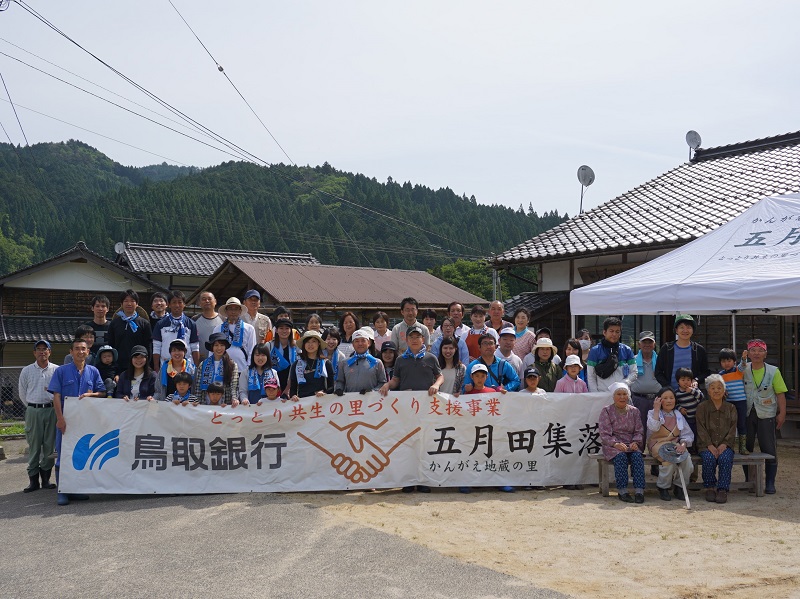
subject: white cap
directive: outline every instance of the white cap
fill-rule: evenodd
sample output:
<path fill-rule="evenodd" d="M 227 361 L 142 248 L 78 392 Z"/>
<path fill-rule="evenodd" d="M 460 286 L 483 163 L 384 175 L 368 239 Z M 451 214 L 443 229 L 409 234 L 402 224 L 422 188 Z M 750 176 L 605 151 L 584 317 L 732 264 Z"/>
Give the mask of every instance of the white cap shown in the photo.
<path fill-rule="evenodd" d="M 488 374 L 488 369 L 485 364 L 480 363 L 476 363 L 471 369 L 470 374 L 473 374 L 477 372 L 484 372 Z"/>
<path fill-rule="evenodd" d="M 514 328 L 512 327 L 504 327 L 504 328 L 500 330 L 499 335 L 500 336 L 508 334 L 508 335 L 512 335 L 516 337 L 516 332 Z"/>
<path fill-rule="evenodd" d="M 360 339 L 365 339 L 369 340 L 371 338 L 370 337 L 366 331 L 362 329 L 357 329 L 353 334 L 351 339 L 353 340 Z"/>
<path fill-rule="evenodd" d="M 573 355 L 567 356 L 565 361 L 564 364 L 565 367 L 573 365 L 577 365 L 582 367 L 581 361 L 579 356 L 574 354 Z"/>

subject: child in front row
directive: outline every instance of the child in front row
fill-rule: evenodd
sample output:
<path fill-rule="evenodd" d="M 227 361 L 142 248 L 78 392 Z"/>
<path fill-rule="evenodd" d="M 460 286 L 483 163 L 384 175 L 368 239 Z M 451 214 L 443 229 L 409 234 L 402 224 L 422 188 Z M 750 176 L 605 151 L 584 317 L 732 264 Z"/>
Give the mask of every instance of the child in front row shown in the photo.
<path fill-rule="evenodd" d="M 187 372 L 178 372 L 173 378 L 176 390 L 172 395 L 167 396 L 167 400 L 172 402 L 173 404 L 185 406 L 189 404 L 197 405 L 198 401 L 197 397 L 191 393 L 191 388 L 193 381 L 192 376 Z"/>
<path fill-rule="evenodd" d="M 747 406 L 743 371 L 739 370 L 735 350 L 728 348 L 720 350 L 719 361 L 721 368 L 718 374 L 722 376 L 725 383 L 727 401 L 733 404 L 737 412 L 737 424 L 738 450 L 740 454 L 745 455 L 750 453 L 746 447 L 746 410 Z"/>
<path fill-rule="evenodd" d="M 538 384 L 540 377 L 538 369 L 531 366 L 524 371 L 524 381 L 525 387 L 519 392 L 535 395 L 546 395 L 546 392 L 542 389 L 538 388 Z"/>
<path fill-rule="evenodd" d="M 559 393 L 588 393 L 588 387 L 586 383 L 578 377 L 582 369 L 580 358 L 578 355 L 573 354 L 567 356 L 564 364 L 566 373 L 562 378 L 557 381 L 554 392 Z"/>
<path fill-rule="evenodd" d="M 472 388 L 471 390 L 466 392 L 466 394 L 472 394 L 495 393 L 497 392 L 496 388 L 485 385 L 488 375 L 488 368 L 483 364 L 479 363 L 474 365 L 473 365 L 470 373 L 473 381 Z"/>
<path fill-rule="evenodd" d="M 679 387 L 675 394 L 677 408 L 684 417 L 689 425 L 695 438 L 697 434 L 696 417 L 697 408 L 703 399 L 703 394 L 700 390 L 693 386 L 694 380 L 694 376 L 692 370 L 688 368 L 679 368 L 675 375 Z M 696 449 L 693 445 L 691 452 L 696 453 Z"/>
<path fill-rule="evenodd" d="M 209 384 L 206 390 L 207 405 L 222 407 L 225 406 L 223 399 L 224 393 L 224 384 L 218 381 L 216 381 Z M 197 403 L 192 404 L 197 406 Z"/>

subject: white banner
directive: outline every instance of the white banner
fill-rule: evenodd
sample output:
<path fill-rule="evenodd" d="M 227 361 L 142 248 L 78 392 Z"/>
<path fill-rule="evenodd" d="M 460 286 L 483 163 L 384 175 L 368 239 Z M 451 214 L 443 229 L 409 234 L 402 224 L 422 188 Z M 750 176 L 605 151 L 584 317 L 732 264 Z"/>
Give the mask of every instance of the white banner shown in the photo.
<path fill-rule="evenodd" d="M 600 451 L 598 424 L 600 410 L 611 401 L 609 394 L 549 394 L 545 397 L 516 393 L 429 397 L 421 392 L 398 392 L 383 398 L 374 393 L 303 399 L 298 403 L 276 401 L 248 407 L 175 406 L 171 403 L 92 398 L 67 398 L 64 411 L 67 427 L 62 446 L 60 491 L 68 493 L 210 493 L 339 490 L 366 488 L 390 488 L 421 484 L 437 487 L 480 486 L 528 486 L 597 483 L 597 467 L 587 457 Z"/>

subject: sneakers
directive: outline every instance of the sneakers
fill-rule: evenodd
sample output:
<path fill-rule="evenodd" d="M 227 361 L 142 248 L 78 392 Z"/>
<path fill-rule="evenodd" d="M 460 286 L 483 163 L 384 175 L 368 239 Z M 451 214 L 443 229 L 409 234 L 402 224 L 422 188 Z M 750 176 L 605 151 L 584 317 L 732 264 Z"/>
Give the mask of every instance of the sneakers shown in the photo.
<path fill-rule="evenodd" d="M 717 489 L 716 493 L 716 497 L 715 500 L 717 504 L 723 504 L 727 502 L 728 493 L 727 490 L 723 489 Z"/>
<path fill-rule="evenodd" d="M 672 499 L 669 489 L 658 488 L 660 499 L 666 501 L 671 501 Z"/>
<path fill-rule="evenodd" d="M 618 499 L 623 502 L 628 503 L 633 503 L 634 499 L 629 493 L 625 492 L 619 492 L 618 495 Z"/>
<path fill-rule="evenodd" d="M 705 498 L 707 502 L 713 502 L 711 503 L 717 502 L 717 491 L 713 489 L 710 488 L 705 491 Z"/>
<path fill-rule="evenodd" d="M 458 491 L 463 494 L 469 494 L 472 492 L 472 488 L 468 486 L 461 486 L 463 487 L 458 487 Z"/>
<path fill-rule="evenodd" d="M 70 501 L 69 497 L 67 494 L 63 493 L 57 493 L 57 504 L 60 506 L 64 506 L 69 505 Z"/>
<path fill-rule="evenodd" d="M 502 492 L 509 493 L 514 493 L 516 489 L 512 486 L 501 486 L 497 488 Z"/>
<path fill-rule="evenodd" d="M 682 488 L 676 485 L 673 488 L 673 493 L 674 497 L 680 500 L 685 500 L 685 496 Z"/>
<path fill-rule="evenodd" d="M 634 497 L 634 500 L 636 504 L 643 504 L 644 502 L 644 495 L 641 493 L 636 493 Z"/>

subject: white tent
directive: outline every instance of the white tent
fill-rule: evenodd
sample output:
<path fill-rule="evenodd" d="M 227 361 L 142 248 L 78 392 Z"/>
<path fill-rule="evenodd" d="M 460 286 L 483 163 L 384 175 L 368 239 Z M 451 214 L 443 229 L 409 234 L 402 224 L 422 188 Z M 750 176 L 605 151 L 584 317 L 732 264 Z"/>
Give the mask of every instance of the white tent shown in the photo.
<path fill-rule="evenodd" d="M 763 199 L 728 223 L 690 243 L 638 267 L 571 292 L 570 299 L 572 315 L 630 315 L 686 312 L 694 315 L 731 313 L 748 314 L 768 313 L 775 315 L 800 314 L 800 193 Z"/>

